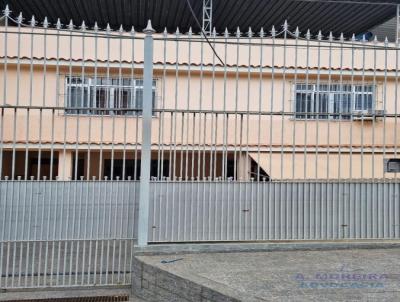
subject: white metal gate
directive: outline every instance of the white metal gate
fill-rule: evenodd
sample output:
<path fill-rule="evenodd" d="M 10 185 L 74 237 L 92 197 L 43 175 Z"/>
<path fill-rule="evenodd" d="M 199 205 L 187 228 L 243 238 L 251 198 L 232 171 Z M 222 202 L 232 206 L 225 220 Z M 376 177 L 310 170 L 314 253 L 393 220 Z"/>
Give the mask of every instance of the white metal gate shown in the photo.
<path fill-rule="evenodd" d="M 207 242 L 230 241 L 263 241 L 272 240 L 276 241 L 299 240 L 384 239 L 400 239 L 400 183 L 396 181 L 378 182 L 267 182 L 206 182 L 197 182 L 153 183 L 150 211 L 151 215 L 149 232 L 151 242 Z"/>
<path fill-rule="evenodd" d="M 67 182 L 57 181 L 1 181 L 0 186 L 0 289 L 17 288 L 75 287 L 90 286 L 127 285 L 131 283 L 131 264 L 133 254 L 136 205 L 138 191 L 136 183 L 119 181 L 95 182 L 71 181 Z"/>
<path fill-rule="evenodd" d="M 22 15 L 13 16 L 6 7 L 0 36 L 0 288 L 110 285 L 129 284 L 129 272 L 134 239 L 140 247 L 150 243 L 224 241 L 283 240 L 399 239 L 400 212 L 399 205 L 400 141 L 399 104 L 399 44 L 386 39 L 367 41 L 366 36 L 336 37 L 330 34 L 303 32 L 285 23 L 282 27 L 254 32 L 251 28 L 218 34 L 214 30 L 208 39 L 193 33 L 155 33 L 150 22 L 143 32 L 120 30 L 88 28 L 86 24 L 49 24 L 48 20 L 24 19 Z"/>

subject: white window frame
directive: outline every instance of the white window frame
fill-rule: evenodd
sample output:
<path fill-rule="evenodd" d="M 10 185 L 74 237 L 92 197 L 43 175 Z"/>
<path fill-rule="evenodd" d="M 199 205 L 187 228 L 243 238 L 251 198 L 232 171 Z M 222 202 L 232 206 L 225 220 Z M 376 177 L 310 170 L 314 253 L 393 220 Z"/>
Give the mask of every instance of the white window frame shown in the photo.
<path fill-rule="evenodd" d="M 137 94 L 137 91 L 143 91 L 144 87 L 143 84 L 137 86 L 136 83 L 141 82 L 143 83 L 143 78 L 120 77 L 92 76 L 88 76 L 82 77 L 78 75 L 69 76 L 69 75 L 65 77 L 65 101 L 66 107 L 65 114 L 70 115 L 78 114 L 95 115 L 104 115 L 125 116 L 125 114 L 114 114 L 120 109 L 135 109 L 137 102 L 136 98 Z M 86 110 L 84 106 L 78 106 L 72 107 L 71 98 L 70 87 L 83 87 L 83 89 L 87 90 L 88 100 Z M 132 96 L 129 101 L 128 108 L 115 107 L 117 101 L 116 94 L 118 89 L 122 89 L 131 90 Z M 106 107 L 99 107 L 97 104 L 96 99 L 92 92 L 92 88 L 99 89 L 105 89 L 107 92 Z M 115 79 L 121 83 L 117 85 L 113 84 L 95 84 L 100 79 L 106 79 L 112 83 Z M 157 80 L 153 79 L 153 90 L 155 93 L 154 107 L 156 106 L 157 94 Z M 129 116 L 141 116 L 141 111 L 128 111 L 126 115 Z M 76 79 L 83 80 L 84 84 L 67 83 L 71 79 Z M 134 85 L 123 85 L 123 80 L 129 80 L 135 83 Z M 97 108 L 109 113 L 105 114 L 102 114 L 96 111 Z M 74 111 L 87 111 L 84 113 L 74 113 Z M 84 108 L 78 110 L 74 108 Z M 114 109 L 109 111 L 106 109 Z M 143 99 L 142 101 L 142 107 L 143 105 Z M 137 108 L 141 110 L 143 108 Z M 88 112 L 90 109 L 91 113 Z"/>
<path fill-rule="evenodd" d="M 314 82 L 310 83 L 298 82 L 293 84 L 293 110 L 294 114 L 293 118 L 297 120 L 336 120 L 352 121 L 354 118 L 353 114 L 369 114 L 371 110 L 375 111 L 377 107 L 377 84 L 371 83 L 344 83 L 332 82 L 330 83 L 322 82 L 318 84 Z M 316 104 L 316 100 L 315 96 L 318 91 L 318 86 L 322 86 L 325 85 L 331 87 L 335 85 L 340 87 L 341 86 L 351 85 L 351 91 L 343 91 L 345 90 L 337 91 L 326 91 L 326 93 L 329 93 L 328 118 L 322 119 L 316 114 L 314 118 L 308 117 L 307 118 L 307 113 L 298 112 L 296 111 L 297 101 L 297 94 L 299 93 L 311 96 L 313 101 L 311 104 L 311 113 L 317 113 L 315 109 Z M 344 119 L 339 117 L 335 119 L 334 116 L 339 113 L 334 112 L 335 100 L 335 94 L 339 94 L 345 95 L 351 93 L 351 110 L 348 114 L 344 113 L 343 115 L 351 115 L 351 119 Z M 372 106 L 370 110 L 367 109 L 356 109 L 356 94 L 363 94 L 372 95 Z M 372 87 L 372 91 L 356 91 L 356 86 Z M 297 89 L 297 85 L 305 85 L 309 87 L 312 86 L 312 90 Z M 299 115 L 306 117 L 296 117 Z"/>

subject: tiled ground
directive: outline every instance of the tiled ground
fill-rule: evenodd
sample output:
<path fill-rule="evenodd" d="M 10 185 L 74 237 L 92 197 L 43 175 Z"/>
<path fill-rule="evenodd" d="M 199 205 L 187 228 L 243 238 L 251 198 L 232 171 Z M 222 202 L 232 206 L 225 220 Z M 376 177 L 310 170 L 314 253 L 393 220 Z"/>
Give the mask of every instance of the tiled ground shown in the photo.
<path fill-rule="evenodd" d="M 174 256 L 169 255 L 151 256 L 140 256 L 141 260 L 206 286 L 232 293 L 244 301 L 393 301 L 400 301 L 400 249 L 377 249 L 367 250 L 298 251 L 270 252 L 190 254 Z M 163 260 L 171 260 L 184 258 L 176 262 L 162 263 Z"/>

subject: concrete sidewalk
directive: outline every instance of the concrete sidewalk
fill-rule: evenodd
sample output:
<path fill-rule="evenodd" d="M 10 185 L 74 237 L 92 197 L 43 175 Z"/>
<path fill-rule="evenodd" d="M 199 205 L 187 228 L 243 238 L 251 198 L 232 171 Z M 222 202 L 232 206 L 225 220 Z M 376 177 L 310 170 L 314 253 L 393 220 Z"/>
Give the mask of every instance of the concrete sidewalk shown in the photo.
<path fill-rule="evenodd" d="M 152 255 L 137 256 L 135 263 L 134 289 L 137 294 L 150 301 L 290 301 L 400 301 L 400 248 L 386 248 L 384 249 L 357 249 L 318 251 L 313 250 L 249 252 L 235 253 L 195 253 Z"/>

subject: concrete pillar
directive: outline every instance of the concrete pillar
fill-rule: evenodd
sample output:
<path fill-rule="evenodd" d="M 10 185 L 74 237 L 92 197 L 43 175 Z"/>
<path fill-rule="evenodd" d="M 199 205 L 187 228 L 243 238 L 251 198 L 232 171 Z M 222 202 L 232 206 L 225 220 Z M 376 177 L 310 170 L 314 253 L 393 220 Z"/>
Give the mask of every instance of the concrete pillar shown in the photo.
<path fill-rule="evenodd" d="M 65 154 L 63 149 L 59 153 L 58 168 L 58 172 L 59 180 L 68 180 L 72 179 L 73 157 L 73 151 L 65 150 Z"/>
<path fill-rule="evenodd" d="M 149 211 L 150 189 L 150 178 L 151 156 L 151 130 L 152 125 L 153 79 L 153 36 L 154 30 L 149 19 L 147 28 L 143 31 L 145 35 L 144 46 L 144 80 L 143 103 L 142 126 L 142 144 L 141 161 L 140 190 L 138 228 L 138 246 L 146 246 L 149 238 Z"/>

